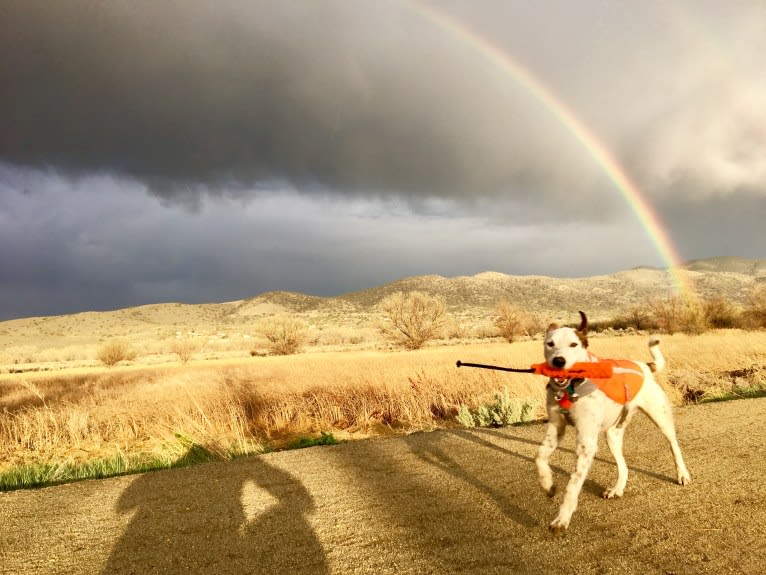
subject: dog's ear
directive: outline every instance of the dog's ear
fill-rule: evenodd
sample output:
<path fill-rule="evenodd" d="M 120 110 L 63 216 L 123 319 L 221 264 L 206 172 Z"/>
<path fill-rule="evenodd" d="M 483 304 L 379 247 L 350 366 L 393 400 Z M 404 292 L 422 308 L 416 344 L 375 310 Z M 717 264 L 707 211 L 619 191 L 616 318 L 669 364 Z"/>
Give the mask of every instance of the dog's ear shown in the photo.
<path fill-rule="evenodd" d="M 548 332 L 549 332 L 559 328 L 560 326 L 556 323 L 552 323 L 548 326 L 547 331 Z"/>
<path fill-rule="evenodd" d="M 588 330 L 588 320 L 586 315 L 583 311 L 579 311 L 581 319 L 581 325 L 575 330 L 584 348 L 588 348 L 588 340 L 587 336 Z"/>

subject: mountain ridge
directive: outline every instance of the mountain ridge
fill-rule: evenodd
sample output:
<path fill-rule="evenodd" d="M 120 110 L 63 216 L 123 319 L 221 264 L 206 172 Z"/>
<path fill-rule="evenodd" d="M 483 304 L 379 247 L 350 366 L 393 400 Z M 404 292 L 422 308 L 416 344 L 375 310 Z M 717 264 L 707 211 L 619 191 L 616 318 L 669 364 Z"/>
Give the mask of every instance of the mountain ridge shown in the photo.
<path fill-rule="evenodd" d="M 449 311 L 458 315 L 486 317 L 502 299 L 532 312 L 553 318 L 574 316 L 579 309 L 586 310 L 592 318 L 606 319 L 654 299 L 669 297 L 675 293 L 673 274 L 665 268 L 638 267 L 609 274 L 580 278 L 557 278 L 541 275 L 516 276 L 493 271 L 484 271 L 471 276 L 448 277 L 437 275 L 410 276 L 382 285 L 328 297 L 285 291 L 269 291 L 246 299 L 220 303 L 186 304 L 173 302 L 151 304 L 115 310 L 0 321 L 0 329 L 9 334 L 18 326 L 32 324 L 51 333 L 70 333 L 83 330 L 97 330 L 108 322 L 106 318 L 116 318 L 123 323 L 136 325 L 136 329 L 188 327 L 200 322 L 231 327 L 247 325 L 261 318 L 278 314 L 295 314 L 320 323 L 338 320 L 348 322 L 351 318 L 371 315 L 384 297 L 396 292 L 420 291 L 443 298 Z M 690 261 L 673 272 L 683 275 L 701 298 L 719 297 L 735 304 L 745 304 L 751 290 L 757 285 L 766 284 L 766 259 L 751 259 L 735 257 L 717 257 Z M 76 330 L 69 325 L 74 321 L 78 325 Z"/>

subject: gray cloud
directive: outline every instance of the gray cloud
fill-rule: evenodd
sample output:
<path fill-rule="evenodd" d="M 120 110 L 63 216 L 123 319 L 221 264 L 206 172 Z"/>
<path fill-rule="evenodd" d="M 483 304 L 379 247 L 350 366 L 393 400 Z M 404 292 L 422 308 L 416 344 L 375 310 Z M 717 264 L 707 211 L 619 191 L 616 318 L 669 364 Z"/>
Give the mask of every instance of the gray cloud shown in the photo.
<path fill-rule="evenodd" d="M 500 68 L 485 61 L 470 40 L 440 28 L 411 2 L 207 2 L 203 0 L 112 2 L 30 0 L 4 3 L 0 71 L 3 88 L 0 118 L 0 153 L 5 161 L 28 166 L 52 166 L 77 174 L 105 171 L 141 179 L 159 196 L 194 203 L 204 191 L 239 193 L 280 181 L 304 191 L 455 197 L 531 194 L 578 210 L 572 195 L 604 195 L 605 182 L 593 182 L 599 169 L 551 112 Z M 679 177 L 693 178 L 701 190 L 763 189 L 766 178 L 766 94 L 759 55 L 766 49 L 764 7 L 754 4 L 721 14 L 715 4 L 666 7 L 663 3 L 620 6 L 484 2 L 438 6 L 516 58 L 544 80 L 626 164 L 651 195 Z"/>
<path fill-rule="evenodd" d="M 643 232 L 630 218 L 593 226 L 583 235 L 578 223 L 516 226 L 469 214 L 444 216 L 449 207 L 440 203 L 422 206 L 416 211 L 400 200 L 312 198 L 292 191 L 261 192 L 255 202 L 229 198 L 204 198 L 195 212 L 162 206 L 157 199 L 142 192 L 143 185 L 106 176 L 64 179 L 55 173 L 5 169 L 0 172 L 0 309 L 0 319 L 25 315 L 44 315 L 89 309 L 108 309 L 161 301 L 203 302 L 242 299 L 264 291 L 287 289 L 319 295 L 335 295 L 392 281 L 404 276 L 437 273 L 450 276 L 492 270 L 524 274 L 583 275 L 583 269 L 603 274 L 626 265 L 658 262 L 650 244 L 640 242 Z M 621 244 L 623 249 L 604 254 L 590 248 L 593 242 Z M 26 193 L 14 185 L 22 181 L 36 189 Z M 619 243 L 612 237 L 619 232 Z"/>
<path fill-rule="evenodd" d="M 285 181 L 303 188 L 448 193 L 466 185 L 497 186 L 502 175 L 495 172 L 499 151 L 477 149 L 475 153 L 488 152 L 489 170 L 478 170 L 459 156 L 471 143 L 486 149 L 486 137 L 503 135 L 483 108 L 499 109 L 497 98 L 477 88 L 481 74 L 470 71 L 471 58 L 412 15 L 377 3 L 233 2 L 211 3 L 205 1 L 108 3 L 20 2 L 5 10 L 2 81 L 7 90 L 2 121 L 2 154 L 8 161 L 30 165 L 55 165 L 75 173 L 103 169 L 141 178 L 160 194 L 181 194 L 198 182 L 217 188 Z"/>
<path fill-rule="evenodd" d="M 195 202 L 202 191 L 237 193 L 281 181 L 301 190 L 413 197 L 464 197 L 505 194 L 551 197 L 578 210 L 571 192 L 586 193 L 598 170 L 556 120 L 506 75 L 491 66 L 467 43 L 439 28 L 405 2 L 271 2 L 141 1 L 128 3 L 76 1 L 46 2 L 30 1 L 5 6 L 0 77 L 4 90 L 0 126 L 0 153 L 7 162 L 34 167 L 53 166 L 74 174 L 110 172 L 139 179 L 164 198 Z"/>

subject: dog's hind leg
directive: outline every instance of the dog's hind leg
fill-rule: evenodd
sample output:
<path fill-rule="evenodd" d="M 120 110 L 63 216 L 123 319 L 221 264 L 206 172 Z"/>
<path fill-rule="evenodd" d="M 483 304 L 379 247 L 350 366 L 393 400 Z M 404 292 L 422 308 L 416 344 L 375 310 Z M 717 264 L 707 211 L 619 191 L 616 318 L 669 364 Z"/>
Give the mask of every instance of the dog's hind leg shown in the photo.
<path fill-rule="evenodd" d="M 564 434 L 566 427 L 566 423 L 560 415 L 556 418 L 551 418 L 543 441 L 539 448 L 536 459 L 536 463 L 540 485 L 549 497 L 553 496 L 555 492 L 555 487 L 553 483 L 552 471 L 549 462 L 550 457 L 557 447 Z"/>
<path fill-rule="evenodd" d="M 685 464 L 677 439 L 671 406 L 660 386 L 654 381 L 645 383 L 642 393 L 645 397 L 641 408 L 663 433 L 669 443 L 676 467 L 677 481 L 680 485 L 685 485 L 691 482 L 691 476 Z"/>
<path fill-rule="evenodd" d="M 617 479 L 615 485 L 604 492 L 603 497 L 609 499 L 622 496 L 625 489 L 628 477 L 628 469 L 623 454 L 623 440 L 625 427 L 620 425 L 614 425 L 606 431 L 607 443 L 616 463 L 617 469 Z"/>

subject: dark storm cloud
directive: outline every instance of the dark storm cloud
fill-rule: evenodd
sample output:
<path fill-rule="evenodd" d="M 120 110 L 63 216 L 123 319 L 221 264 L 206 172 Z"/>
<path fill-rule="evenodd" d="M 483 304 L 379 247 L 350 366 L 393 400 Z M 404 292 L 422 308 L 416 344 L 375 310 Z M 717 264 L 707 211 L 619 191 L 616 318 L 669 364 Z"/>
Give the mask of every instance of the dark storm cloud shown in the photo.
<path fill-rule="evenodd" d="M 200 185 L 236 193 L 236 189 L 285 182 L 303 189 L 449 196 L 502 190 L 529 180 L 544 169 L 545 145 L 528 134 L 552 129 L 550 125 L 535 126 L 535 113 L 514 113 L 514 100 L 525 99 L 491 74 L 479 58 L 402 3 L 360 2 L 262 2 L 154 1 L 117 2 L 33 1 L 12 3 L 3 10 L 2 68 L 3 104 L 0 119 L 0 154 L 6 161 L 27 166 L 54 166 L 72 173 L 107 171 L 139 178 L 162 196 L 199 195 Z M 527 132 L 525 146 L 507 134 Z"/>
<path fill-rule="evenodd" d="M 204 192 L 239 194 L 283 183 L 306 192 L 442 197 L 511 196 L 524 205 L 551 205 L 582 218 L 592 211 L 581 206 L 584 197 L 608 204 L 614 187 L 598 174 L 600 167 L 557 117 L 501 67 L 487 61 L 467 37 L 444 30 L 411 2 L 341 1 L 136 0 L 131 2 L 94 2 L 90 0 L 2 0 L 3 33 L 0 42 L 0 159 L 20 166 L 56 168 L 74 174 L 107 172 L 135 178 L 166 199 L 196 203 Z M 513 57 L 542 79 L 582 120 L 651 195 L 660 193 L 677 174 L 698 178 L 701 190 L 766 184 L 766 116 L 760 54 L 765 50 L 763 11 L 755 4 L 722 13 L 713 2 L 667 7 L 662 3 L 619 5 L 488 2 L 433 4 Z"/>

